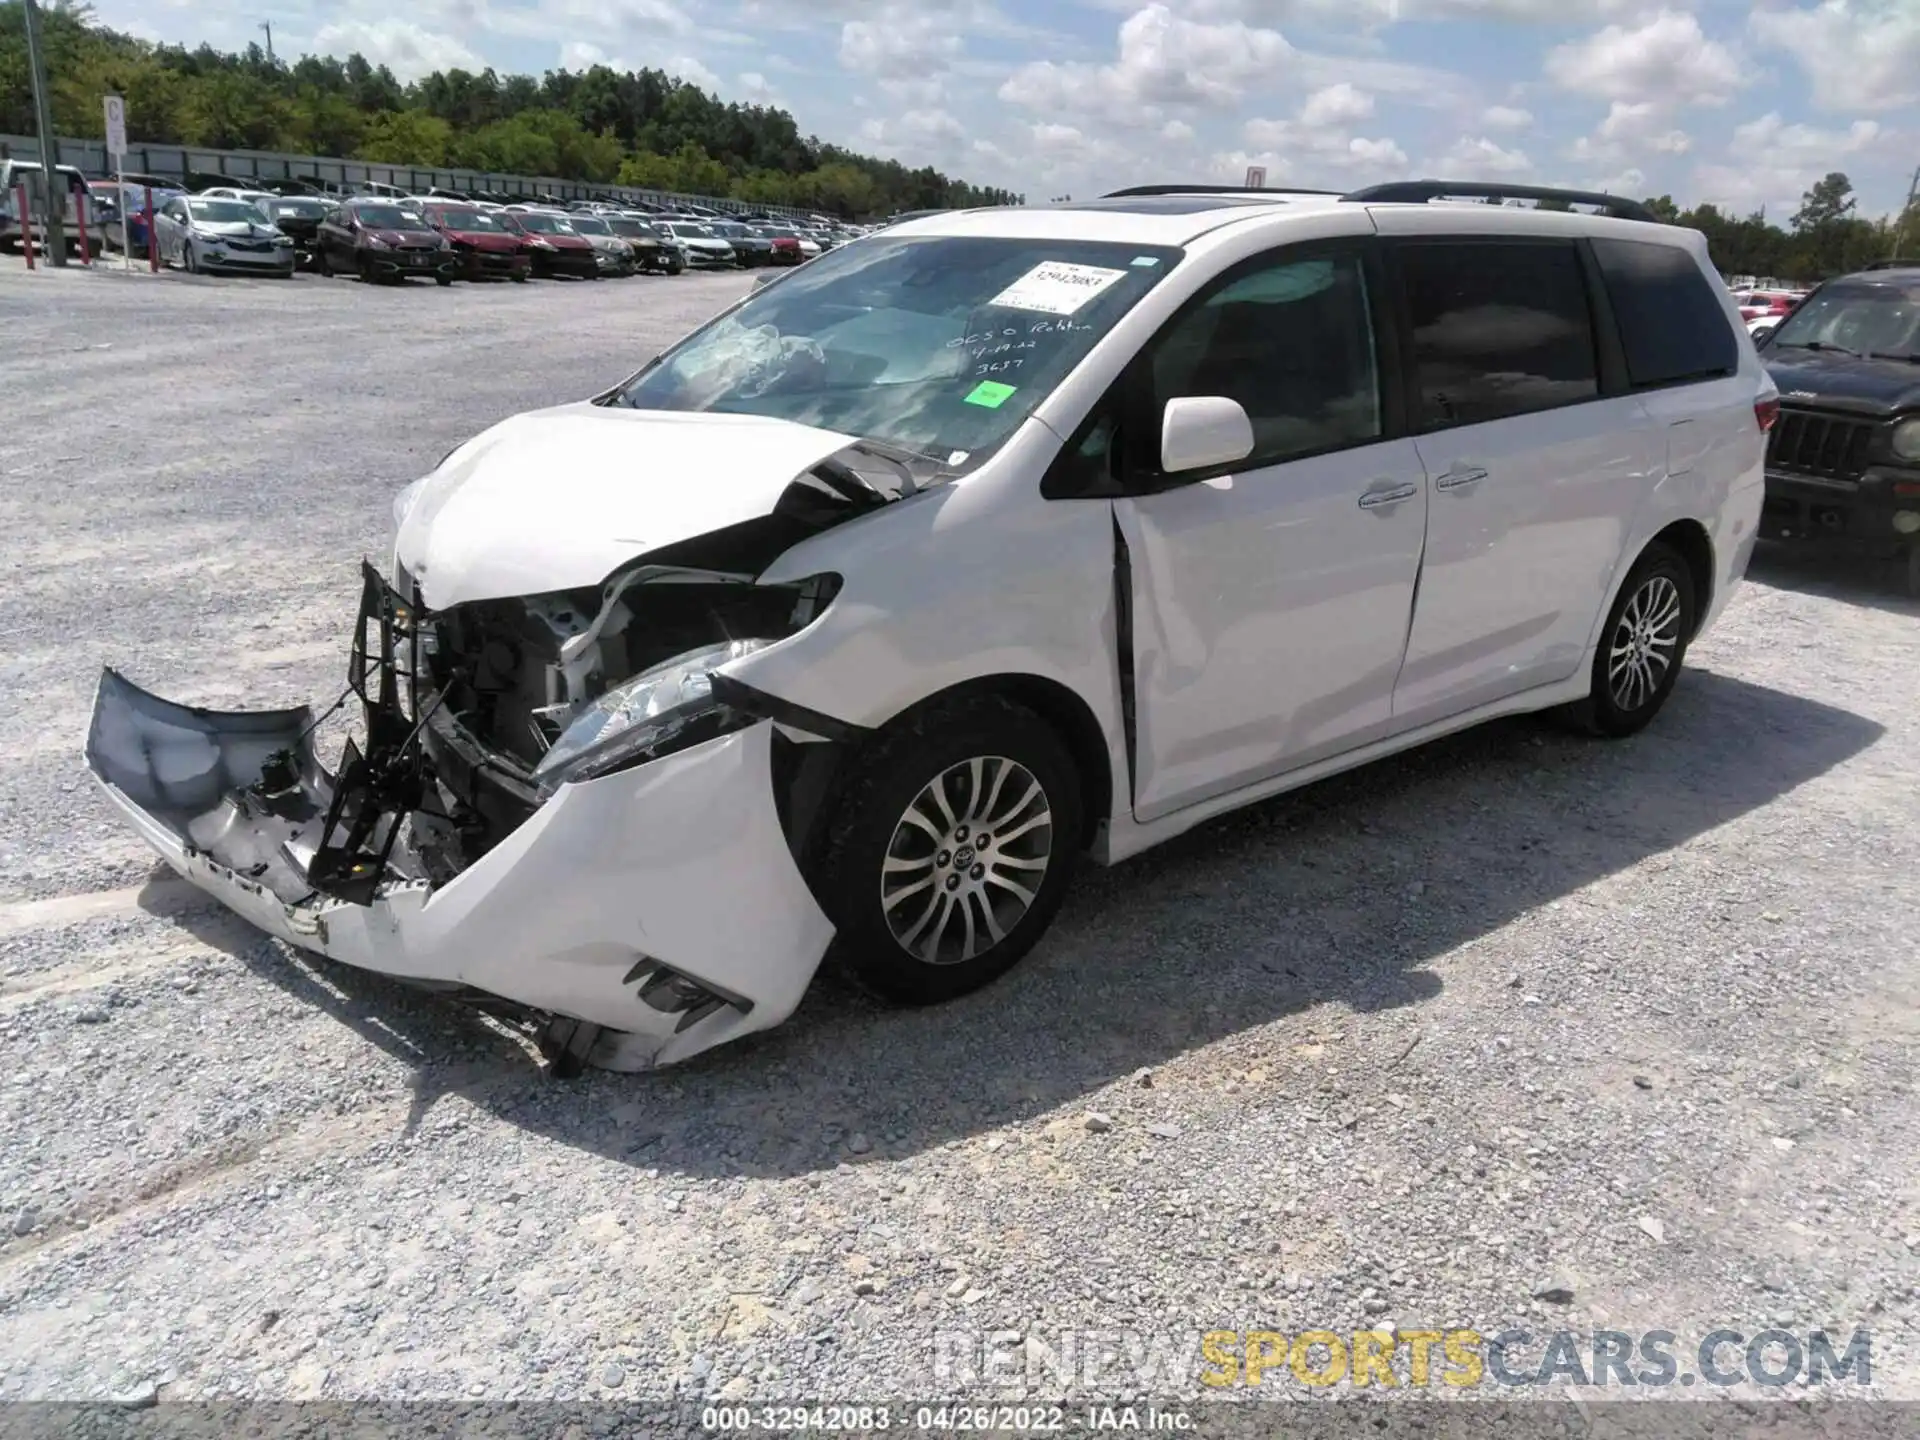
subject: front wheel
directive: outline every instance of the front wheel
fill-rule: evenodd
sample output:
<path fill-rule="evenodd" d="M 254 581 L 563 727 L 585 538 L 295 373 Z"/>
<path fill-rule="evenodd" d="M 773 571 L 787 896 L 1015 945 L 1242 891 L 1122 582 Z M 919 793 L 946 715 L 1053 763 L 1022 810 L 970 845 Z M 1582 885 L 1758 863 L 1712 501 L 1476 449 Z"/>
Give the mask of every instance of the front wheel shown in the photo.
<path fill-rule="evenodd" d="M 451 277 L 443 275 L 435 275 L 435 281 L 436 285 L 443 288 L 449 287 L 454 283 Z"/>
<path fill-rule="evenodd" d="M 1055 731 L 1036 714 L 1003 698 L 986 694 L 935 706 L 884 734 L 860 761 L 843 794 L 815 871 L 816 891 L 836 926 L 842 956 L 863 983 L 890 1000 L 907 1004 L 937 1003 L 970 992 L 998 977 L 1025 955 L 1047 929 L 1063 897 L 1082 839 L 1082 788 L 1074 761 Z"/>
<path fill-rule="evenodd" d="M 1693 574 L 1682 556 L 1664 543 L 1654 542 L 1643 552 L 1624 583 L 1603 628 L 1593 664 L 1590 695 L 1572 709 L 1573 717 L 1585 728 L 1607 737 L 1624 737 L 1641 731 L 1657 715 L 1675 686 L 1697 619 Z"/>
<path fill-rule="evenodd" d="M 200 273 L 198 262 L 190 240 L 183 240 L 181 249 L 182 263 L 183 267 L 188 274 L 196 274 Z"/>

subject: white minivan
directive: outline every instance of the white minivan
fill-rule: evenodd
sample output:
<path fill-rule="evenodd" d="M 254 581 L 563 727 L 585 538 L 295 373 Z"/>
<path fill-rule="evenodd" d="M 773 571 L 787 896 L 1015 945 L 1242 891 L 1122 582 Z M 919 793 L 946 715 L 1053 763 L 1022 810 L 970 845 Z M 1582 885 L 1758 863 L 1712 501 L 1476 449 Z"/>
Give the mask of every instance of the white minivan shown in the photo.
<path fill-rule="evenodd" d="M 1147 188 L 1088 203 L 939 213 L 837 249 L 745 299 L 597 398 L 511 418 L 460 446 L 398 498 L 392 561 L 367 567 L 349 670 L 365 729 L 330 769 L 314 754 L 308 710 L 215 713 L 158 699 L 111 669 L 103 676 L 86 752 L 104 791 L 173 867 L 276 936 L 336 960 L 500 1003 L 539 1027 L 554 1063 L 644 1069 L 777 1024 L 794 1010 L 830 948 L 879 993 L 910 1004 L 952 998 L 1000 975 L 1041 939 L 1081 856 L 1115 863 L 1223 812 L 1499 715 L 1562 708 L 1602 736 L 1635 733 L 1668 701 L 1690 643 L 1727 603 L 1754 544 L 1775 393 L 1696 232 L 1656 224 L 1637 206 L 1577 192 L 1499 192 L 1614 208 L 1614 215 L 1457 201 L 1484 188 L 1421 182 L 1341 195 Z"/>

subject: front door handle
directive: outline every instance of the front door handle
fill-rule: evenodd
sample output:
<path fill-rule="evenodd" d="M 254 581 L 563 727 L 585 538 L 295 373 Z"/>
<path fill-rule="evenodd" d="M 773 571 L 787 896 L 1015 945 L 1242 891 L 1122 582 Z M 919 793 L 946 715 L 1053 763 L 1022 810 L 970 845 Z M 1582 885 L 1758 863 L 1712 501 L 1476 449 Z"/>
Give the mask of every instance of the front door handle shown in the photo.
<path fill-rule="evenodd" d="M 1359 497 L 1358 504 L 1361 509 L 1374 509 L 1398 504 L 1414 497 L 1420 492 L 1417 484 L 1405 483 L 1387 488 L 1375 489 L 1365 492 Z"/>
<path fill-rule="evenodd" d="M 1469 467 L 1453 469 L 1439 477 L 1436 482 L 1436 490 L 1447 491 L 1469 487 L 1488 478 L 1488 473 L 1484 468 Z"/>

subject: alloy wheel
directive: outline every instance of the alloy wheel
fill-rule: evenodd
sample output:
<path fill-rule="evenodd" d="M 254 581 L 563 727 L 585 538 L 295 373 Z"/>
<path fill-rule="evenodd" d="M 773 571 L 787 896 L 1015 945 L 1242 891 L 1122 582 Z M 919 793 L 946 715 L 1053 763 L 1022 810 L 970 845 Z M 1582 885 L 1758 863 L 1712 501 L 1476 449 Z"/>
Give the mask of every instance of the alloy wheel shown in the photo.
<path fill-rule="evenodd" d="M 1645 580 L 1622 608 L 1610 639 L 1608 676 L 1611 698 L 1623 712 L 1637 711 L 1654 698 L 1672 667 L 1681 638 L 1682 602 L 1678 588 L 1670 577 L 1656 573 Z"/>
<path fill-rule="evenodd" d="M 895 942 L 910 955 L 929 965 L 950 965 L 972 960 L 1001 942 L 1035 903 L 1052 858 L 1054 832 L 1052 807 L 1043 786 L 1025 766 L 1003 756 L 978 756 L 947 768 L 920 791 L 897 822 L 883 862 L 880 884 L 882 910 Z"/>

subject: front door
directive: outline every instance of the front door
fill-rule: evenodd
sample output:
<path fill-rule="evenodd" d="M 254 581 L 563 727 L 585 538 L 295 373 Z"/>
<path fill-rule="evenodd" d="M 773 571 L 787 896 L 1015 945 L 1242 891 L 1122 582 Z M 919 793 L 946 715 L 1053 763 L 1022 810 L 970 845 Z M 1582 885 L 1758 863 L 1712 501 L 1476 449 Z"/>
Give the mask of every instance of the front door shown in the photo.
<path fill-rule="evenodd" d="M 1148 356 L 1152 395 L 1138 410 L 1157 418 L 1175 396 L 1227 396 L 1241 403 L 1253 423 L 1255 453 L 1226 473 L 1115 501 L 1115 516 L 1127 553 L 1135 695 L 1134 813 L 1142 822 L 1380 737 L 1391 725 L 1391 694 L 1404 652 L 1428 506 L 1424 472 L 1411 440 L 1390 436 L 1374 269 L 1360 241 L 1331 247 L 1291 248 L 1234 268 L 1163 330 Z"/>

